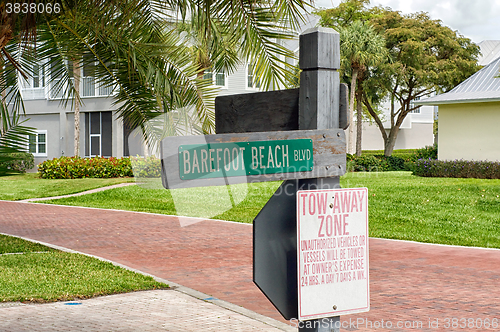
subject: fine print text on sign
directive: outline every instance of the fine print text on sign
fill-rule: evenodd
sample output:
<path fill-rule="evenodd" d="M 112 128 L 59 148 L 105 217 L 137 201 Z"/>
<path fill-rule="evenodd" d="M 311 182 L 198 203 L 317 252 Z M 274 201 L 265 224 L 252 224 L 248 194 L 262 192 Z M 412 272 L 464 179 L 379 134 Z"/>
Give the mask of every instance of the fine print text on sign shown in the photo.
<path fill-rule="evenodd" d="M 308 320 L 369 311 L 369 296 L 368 223 L 368 190 L 364 188 L 345 189 L 311 190 L 297 192 L 297 219 L 298 303 L 299 320 Z"/>
<path fill-rule="evenodd" d="M 267 174 L 311 171 L 313 167 L 313 141 L 309 139 L 293 139 L 293 140 L 216 143 L 183 145 L 179 145 L 179 175 L 182 180 L 188 180 L 202 178 L 210 178 Z"/>

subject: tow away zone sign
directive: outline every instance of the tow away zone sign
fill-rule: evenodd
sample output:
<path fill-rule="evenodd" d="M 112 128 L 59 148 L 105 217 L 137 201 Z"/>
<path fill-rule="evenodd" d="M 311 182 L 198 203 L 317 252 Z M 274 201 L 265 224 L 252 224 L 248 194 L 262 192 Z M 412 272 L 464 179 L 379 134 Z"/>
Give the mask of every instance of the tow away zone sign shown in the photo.
<path fill-rule="evenodd" d="M 369 311 L 369 286 L 368 229 L 368 188 L 351 188 L 345 189 L 311 190 L 297 192 L 297 239 L 298 289 L 298 317 L 300 321 Z"/>

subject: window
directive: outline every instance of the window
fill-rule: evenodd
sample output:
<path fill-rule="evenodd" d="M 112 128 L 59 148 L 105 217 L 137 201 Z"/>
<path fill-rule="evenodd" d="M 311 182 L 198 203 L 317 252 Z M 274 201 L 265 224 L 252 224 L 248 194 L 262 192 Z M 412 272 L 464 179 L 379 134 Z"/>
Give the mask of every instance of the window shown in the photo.
<path fill-rule="evenodd" d="M 64 95 L 64 87 L 61 86 L 59 82 L 61 82 L 64 63 L 63 63 L 57 58 L 52 58 L 50 61 L 50 66 L 51 84 L 50 91 L 49 89 L 51 99 L 61 99 Z"/>
<path fill-rule="evenodd" d="M 24 89 L 43 88 L 45 85 L 45 79 L 44 66 L 37 63 L 33 65 L 32 72 L 32 76 L 31 76 L 26 79 L 23 77 L 21 77 L 21 87 Z"/>
<path fill-rule="evenodd" d="M 249 64 L 247 67 L 247 86 L 245 87 L 252 89 L 258 89 L 260 88 L 260 84 L 256 79 L 255 73 L 254 70 L 254 66 Z"/>
<path fill-rule="evenodd" d="M 224 87 L 227 88 L 227 84 L 226 75 L 224 71 L 220 72 L 215 72 L 214 74 L 211 70 L 207 70 L 204 72 L 203 79 L 205 79 L 212 80 L 213 84 L 220 87 Z"/>
<path fill-rule="evenodd" d="M 92 61 L 91 55 L 84 55 L 83 58 L 80 69 L 80 95 L 83 97 L 110 96 L 113 92 L 113 87 L 105 85 L 100 82 L 96 79 L 96 69 L 97 63 Z M 70 76 L 70 80 L 74 83 L 73 70 L 73 62 L 62 62 L 55 58 L 53 58 L 50 63 L 50 72 L 52 77 L 51 89 L 49 90 L 51 99 L 56 99 L 63 98 L 67 89 L 67 84 L 60 86 L 60 88 L 58 85 L 62 78 L 63 74 L 66 70 L 65 66 L 67 66 L 67 70 Z M 56 87 L 59 87 L 58 91 Z"/>
<path fill-rule="evenodd" d="M 213 80 L 213 76 L 211 71 L 209 71 L 205 70 L 203 77 L 203 79 L 212 80 Z"/>
<path fill-rule="evenodd" d="M 410 112 L 412 114 L 420 114 L 421 112 L 420 110 L 421 106 L 416 106 L 419 107 L 415 109 Z M 415 106 L 413 102 L 414 101 L 410 102 L 410 109 L 415 107 L 416 105 Z M 416 101 L 420 100 L 420 97 L 417 97 L 413 100 Z"/>
<path fill-rule="evenodd" d="M 38 130 L 40 131 L 36 131 L 36 133 L 29 135 L 29 152 L 33 154 L 36 157 L 42 157 L 47 156 L 47 131 L 45 130 Z"/>
<path fill-rule="evenodd" d="M 85 156 L 90 157 L 100 156 L 101 157 L 112 157 L 112 112 L 87 112 L 85 115 Z"/>
<path fill-rule="evenodd" d="M 32 81 L 33 79 L 32 86 L 34 88 L 40 88 L 45 87 L 44 67 L 39 65 L 40 64 L 34 64 L 33 72 L 33 76 Z"/>
<path fill-rule="evenodd" d="M 225 73 L 223 72 L 219 72 L 215 74 L 215 85 L 218 86 L 225 86 Z"/>
<path fill-rule="evenodd" d="M 92 60 L 89 55 L 84 55 L 83 60 L 83 64 L 81 84 L 82 96 L 87 97 L 91 96 L 95 96 L 96 91 L 95 82 L 95 64 L 90 60 Z"/>
<path fill-rule="evenodd" d="M 32 76 L 28 77 L 28 79 L 24 79 L 23 77 L 20 77 L 21 87 L 22 94 L 24 99 L 30 100 L 35 99 L 45 99 L 45 72 L 43 64 L 37 63 L 33 65 L 32 72 Z"/>

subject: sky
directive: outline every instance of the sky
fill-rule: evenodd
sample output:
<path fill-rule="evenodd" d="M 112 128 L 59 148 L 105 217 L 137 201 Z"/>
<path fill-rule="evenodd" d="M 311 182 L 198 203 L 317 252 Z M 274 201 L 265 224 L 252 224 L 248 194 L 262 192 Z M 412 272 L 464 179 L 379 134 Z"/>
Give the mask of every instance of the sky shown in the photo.
<path fill-rule="evenodd" d="M 397 10 L 406 14 L 411 13 L 424 11 L 429 13 L 431 18 L 441 20 L 443 24 L 460 33 L 474 42 L 478 43 L 484 40 L 500 40 L 500 0 L 371 0 L 370 7 L 379 5 L 391 7 L 393 10 Z M 315 0 L 314 3 L 317 8 L 330 8 L 338 5 L 341 0 Z"/>

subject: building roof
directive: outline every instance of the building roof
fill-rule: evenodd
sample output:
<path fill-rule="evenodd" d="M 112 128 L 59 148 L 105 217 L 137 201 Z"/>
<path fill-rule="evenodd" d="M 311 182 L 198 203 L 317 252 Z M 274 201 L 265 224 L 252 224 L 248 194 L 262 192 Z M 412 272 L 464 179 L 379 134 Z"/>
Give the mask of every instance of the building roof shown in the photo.
<path fill-rule="evenodd" d="M 481 42 L 477 45 L 480 47 L 481 55 L 478 60 L 478 64 L 481 66 L 485 66 L 489 64 L 500 56 L 500 40 L 486 40 Z"/>
<path fill-rule="evenodd" d="M 460 103 L 487 102 L 496 101 L 500 101 L 500 77 L 499 67 L 500 63 L 500 57 L 497 58 L 450 91 L 449 92 L 425 99 L 413 102 L 414 104 L 421 105 L 434 105 Z"/>

